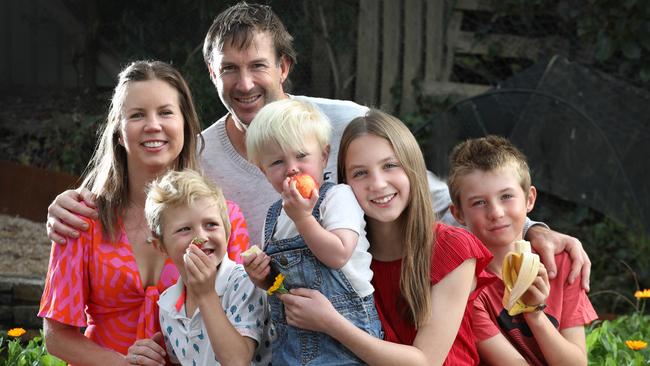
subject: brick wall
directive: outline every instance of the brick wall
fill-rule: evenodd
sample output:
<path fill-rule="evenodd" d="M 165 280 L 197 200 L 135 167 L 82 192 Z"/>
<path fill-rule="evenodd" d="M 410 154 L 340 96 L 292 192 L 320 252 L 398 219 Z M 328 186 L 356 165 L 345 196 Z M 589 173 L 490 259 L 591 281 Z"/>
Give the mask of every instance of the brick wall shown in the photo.
<path fill-rule="evenodd" d="M 24 277 L 4 275 L 0 275 L 0 329 L 8 329 L 18 327 L 29 329 L 38 329 L 42 327 L 42 320 L 37 316 L 41 295 L 43 291 L 44 281 L 39 279 Z"/>

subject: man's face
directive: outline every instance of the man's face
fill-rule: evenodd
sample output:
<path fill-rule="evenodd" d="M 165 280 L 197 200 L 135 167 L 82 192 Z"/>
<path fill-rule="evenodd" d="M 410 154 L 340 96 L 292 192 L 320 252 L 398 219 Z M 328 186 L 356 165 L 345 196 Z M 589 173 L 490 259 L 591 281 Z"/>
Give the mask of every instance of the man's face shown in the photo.
<path fill-rule="evenodd" d="M 248 126 L 260 109 L 266 104 L 286 97 L 283 90 L 282 84 L 289 72 L 290 62 L 284 57 L 277 61 L 273 41 L 268 32 L 256 32 L 250 46 L 241 50 L 226 39 L 222 50 L 214 49 L 212 63 L 210 69 L 211 77 L 217 88 L 221 101 L 234 118 L 235 122 Z"/>

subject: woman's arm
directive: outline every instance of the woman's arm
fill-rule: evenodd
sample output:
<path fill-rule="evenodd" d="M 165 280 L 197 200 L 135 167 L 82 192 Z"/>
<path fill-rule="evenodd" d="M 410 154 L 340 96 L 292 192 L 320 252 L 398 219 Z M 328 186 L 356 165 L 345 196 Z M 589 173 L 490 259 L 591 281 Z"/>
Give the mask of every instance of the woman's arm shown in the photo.
<path fill-rule="evenodd" d="M 124 355 L 117 352 L 100 346 L 92 341 L 81 333 L 78 328 L 61 323 L 51 319 L 44 318 L 44 335 L 47 351 L 51 354 L 72 364 L 85 365 L 127 365 L 128 363 Z"/>
<path fill-rule="evenodd" d="M 288 323 L 294 326 L 315 331 L 324 332 L 336 339 L 369 365 L 394 365 L 398 364 L 421 365 L 440 365 L 444 362 L 456 336 L 467 305 L 467 301 L 474 284 L 475 259 L 468 259 L 431 288 L 433 304 L 430 318 L 419 330 L 412 346 L 394 343 L 378 339 L 358 328 L 337 312 L 325 297 L 317 291 L 304 289 L 291 290 L 291 295 L 281 295 Z"/>

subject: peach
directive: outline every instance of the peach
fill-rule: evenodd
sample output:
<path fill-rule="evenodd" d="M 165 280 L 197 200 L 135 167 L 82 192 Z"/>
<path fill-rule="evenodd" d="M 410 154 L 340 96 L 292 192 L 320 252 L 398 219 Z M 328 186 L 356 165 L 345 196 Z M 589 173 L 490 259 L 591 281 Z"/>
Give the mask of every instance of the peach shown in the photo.
<path fill-rule="evenodd" d="M 307 174 L 302 173 L 292 176 L 289 183 L 296 181 L 296 187 L 299 192 L 303 197 L 307 199 L 311 198 L 312 192 L 316 187 L 317 190 L 318 185 L 315 179 L 311 176 Z"/>

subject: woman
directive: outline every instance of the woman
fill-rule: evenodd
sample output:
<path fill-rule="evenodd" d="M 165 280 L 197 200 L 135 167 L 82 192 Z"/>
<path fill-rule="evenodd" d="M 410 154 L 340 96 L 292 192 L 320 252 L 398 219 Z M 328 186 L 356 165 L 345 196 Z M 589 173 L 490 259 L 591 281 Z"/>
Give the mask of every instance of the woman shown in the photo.
<path fill-rule="evenodd" d="M 71 364 L 96 365 L 137 363 L 137 356 L 129 360 L 125 357 L 132 343 L 141 338 L 160 338 L 156 301 L 163 290 L 177 281 L 178 273 L 172 262 L 150 245 L 148 228 L 144 216 L 145 189 L 148 183 L 168 170 L 197 169 L 197 137 L 200 127 L 189 89 L 181 75 L 168 64 L 156 61 L 135 61 L 122 71 L 114 91 L 108 116 L 95 152 L 86 170 L 82 186 L 95 194 L 99 219 L 83 218 L 90 228 L 77 239 L 69 239 L 66 245 L 53 244 L 46 282 L 39 313 L 44 319 L 45 340 L 49 352 Z M 229 204 L 229 214 L 235 228 L 245 225 L 237 205 Z M 229 247 L 244 247 L 248 245 L 247 236 L 231 236 L 245 242 L 229 243 Z M 85 336 L 78 331 L 86 326 Z"/>

